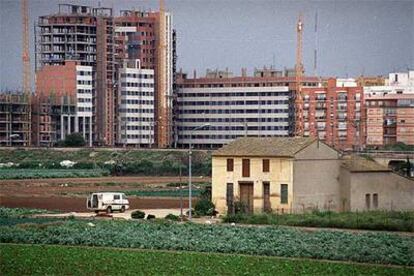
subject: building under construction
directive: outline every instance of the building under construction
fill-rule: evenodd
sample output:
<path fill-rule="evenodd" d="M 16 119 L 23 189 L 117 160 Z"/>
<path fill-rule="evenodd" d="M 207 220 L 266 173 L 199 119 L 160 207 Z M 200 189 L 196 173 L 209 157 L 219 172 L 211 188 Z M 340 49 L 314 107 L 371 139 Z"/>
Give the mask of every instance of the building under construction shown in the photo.
<path fill-rule="evenodd" d="M 115 66 L 114 55 L 114 27 L 113 22 L 112 9 L 108 8 L 93 8 L 88 6 L 84 6 L 65 4 L 59 4 L 59 8 L 58 13 L 39 17 L 35 33 L 36 39 L 36 72 L 47 65 L 59 65 L 63 66 L 67 60 L 73 60 L 78 61 L 81 66 L 92 66 L 94 79 L 93 88 L 93 104 L 94 108 L 93 117 L 93 131 L 94 135 L 93 140 L 96 144 L 109 145 L 114 145 L 115 141 L 116 122 L 115 118 L 116 106 Z M 37 93 L 42 93 L 42 91 L 37 91 Z"/>
<path fill-rule="evenodd" d="M 0 146 L 29 146 L 31 142 L 31 115 L 29 97 L 17 94 L 0 94 Z"/>

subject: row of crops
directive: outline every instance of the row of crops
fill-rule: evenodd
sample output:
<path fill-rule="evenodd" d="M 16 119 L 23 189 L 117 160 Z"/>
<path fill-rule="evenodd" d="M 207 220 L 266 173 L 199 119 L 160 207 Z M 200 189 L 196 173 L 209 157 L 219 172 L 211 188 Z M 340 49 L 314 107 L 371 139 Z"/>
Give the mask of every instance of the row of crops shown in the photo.
<path fill-rule="evenodd" d="M 22 224 L 15 224 L 16 218 L 12 218 L 14 223 L 10 224 L 4 223 L 0 227 L 0 242 L 5 243 L 49 244 L 94 246 L 170 250 L 224 253 L 308 258 L 402 265 L 414 266 L 414 237 L 375 232 L 367 233 L 355 233 L 336 231 L 322 231 L 310 232 L 280 227 L 250 227 L 223 225 L 204 225 L 188 223 L 183 224 L 161 221 L 147 222 L 125 221 L 93 221 L 92 226 L 88 221 L 70 220 L 36 223 L 32 221 Z M 11 218 L 0 218 L 0 220 L 6 220 Z"/>
<path fill-rule="evenodd" d="M 66 178 L 89 177 L 98 177 L 107 176 L 110 174 L 108 170 L 100 169 L 0 169 L 0 179 L 30 179 L 53 178 Z"/>

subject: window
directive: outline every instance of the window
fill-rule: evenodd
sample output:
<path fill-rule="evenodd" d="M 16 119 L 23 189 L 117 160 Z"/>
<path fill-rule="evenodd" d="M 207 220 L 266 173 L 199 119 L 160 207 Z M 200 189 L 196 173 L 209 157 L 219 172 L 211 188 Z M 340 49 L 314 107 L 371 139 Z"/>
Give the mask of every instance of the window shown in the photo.
<path fill-rule="evenodd" d="M 234 214 L 234 192 L 233 183 L 227 183 L 226 200 L 228 209 L 228 213 Z"/>
<path fill-rule="evenodd" d="M 250 177 L 250 159 L 242 159 L 242 177 Z"/>
<path fill-rule="evenodd" d="M 263 159 L 262 162 L 263 172 L 268 172 L 270 171 L 269 164 L 269 159 Z"/>
<path fill-rule="evenodd" d="M 120 195 L 114 195 L 113 199 L 115 200 L 119 200 L 120 199 Z"/>
<path fill-rule="evenodd" d="M 279 203 L 284 204 L 288 204 L 288 185 L 286 184 L 281 184 L 280 191 L 280 196 L 281 202 Z"/>
<path fill-rule="evenodd" d="M 373 195 L 373 208 L 376 209 L 378 208 L 378 195 L 379 194 L 375 193 Z"/>
<path fill-rule="evenodd" d="M 232 172 L 234 169 L 234 160 L 232 159 L 227 159 L 227 170 L 228 172 Z"/>
<path fill-rule="evenodd" d="M 270 198 L 270 183 L 268 182 L 263 182 L 263 211 L 265 212 L 269 212 L 271 211 Z"/>
<path fill-rule="evenodd" d="M 366 194 L 365 197 L 365 201 L 366 209 L 369 210 L 370 208 L 370 194 Z"/>

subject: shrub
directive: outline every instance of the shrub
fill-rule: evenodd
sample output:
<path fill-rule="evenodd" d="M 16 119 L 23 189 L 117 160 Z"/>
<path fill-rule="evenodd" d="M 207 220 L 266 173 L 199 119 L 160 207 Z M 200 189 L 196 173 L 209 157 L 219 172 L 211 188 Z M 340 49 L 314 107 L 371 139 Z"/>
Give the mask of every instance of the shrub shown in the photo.
<path fill-rule="evenodd" d="M 178 221 L 180 220 L 179 216 L 178 216 L 171 214 L 167 214 L 169 215 L 165 216 L 165 219 L 173 221 Z"/>
<path fill-rule="evenodd" d="M 64 142 L 63 140 L 63 145 L 66 147 L 82 147 L 85 145 L 85 141 L 81 133 L 71 133 L 73 134 L 66 135 Z"/>
<path fill-rule="evenodd" d="M 147 220 L 155 219 L 156 218 L 155 215 L 149 214 L 147 216 Z"/>
<path fill-rule="evenodd" d="M 195 206 L 195 212 L 197 215 L 204 216 L 208 216 L 215 215 L 216 213 L 214 204 L 209 200 L 203 199 L 197 202 Z"/>
<path fill-rule="evenodd" d="M 131 217 L 134 219 L 141 219 L 145 218 L 145 212 L 144 212 L 137 210 L 131 213 Z"/>
<path fill-rule="evenodd" d="M 248 213 L 248 208 L 247 204 L 243 203 L 245 202 L 239 201 L 235 201 L 234 204 L 234 208 L 235 214 L 242 213 L 240 214 L 244 214 Z"/>

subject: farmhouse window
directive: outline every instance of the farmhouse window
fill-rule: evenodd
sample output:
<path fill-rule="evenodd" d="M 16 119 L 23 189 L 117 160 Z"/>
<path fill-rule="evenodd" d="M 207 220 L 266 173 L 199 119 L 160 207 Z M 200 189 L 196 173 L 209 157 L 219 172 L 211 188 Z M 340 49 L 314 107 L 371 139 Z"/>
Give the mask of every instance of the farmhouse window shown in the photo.
<path fill-rule="evenodd" d="M 270 183 L 268 182 L 263 182 L 263 211 L 265 212 L 269 212 L 271 211 L 270 198 Z"/>
<path fill-rule="evenodd" d="M 262 165 L 263 167 L 263 172 L 269 172 L 270 170 L 269 159 L 263 159 Z"/>
<path fill-rule="evenodd" d="M 281 184 L 280 188 L 281 190 L 280 189 L 280 194 L 281 204 L 288 204 L 288 185 L 286 184 Z"/>
<path fill-rule="evenodd" d="M 378 195 L 379 194 L 375 193 L 373 195 L 373 208 L 376 209 L 378 208 Z"/>
<path fill-rule="evenodd" d="M 228 172 L 232 172 L 234 169 L 234 159 L 227 159 L 227 170 Z"/>
<path fill-rule="evenodd" d="M 365 201 L 366 209 L 369 210 L 370 208 L 370 202 L 371 204 L 370 199 L 370 194 L 366 194 L 365 197 Z"/>
<path fill-rule="evenodd" d="M 250 177 L 250 159 L 242 159 L 242 177 Z"/>

